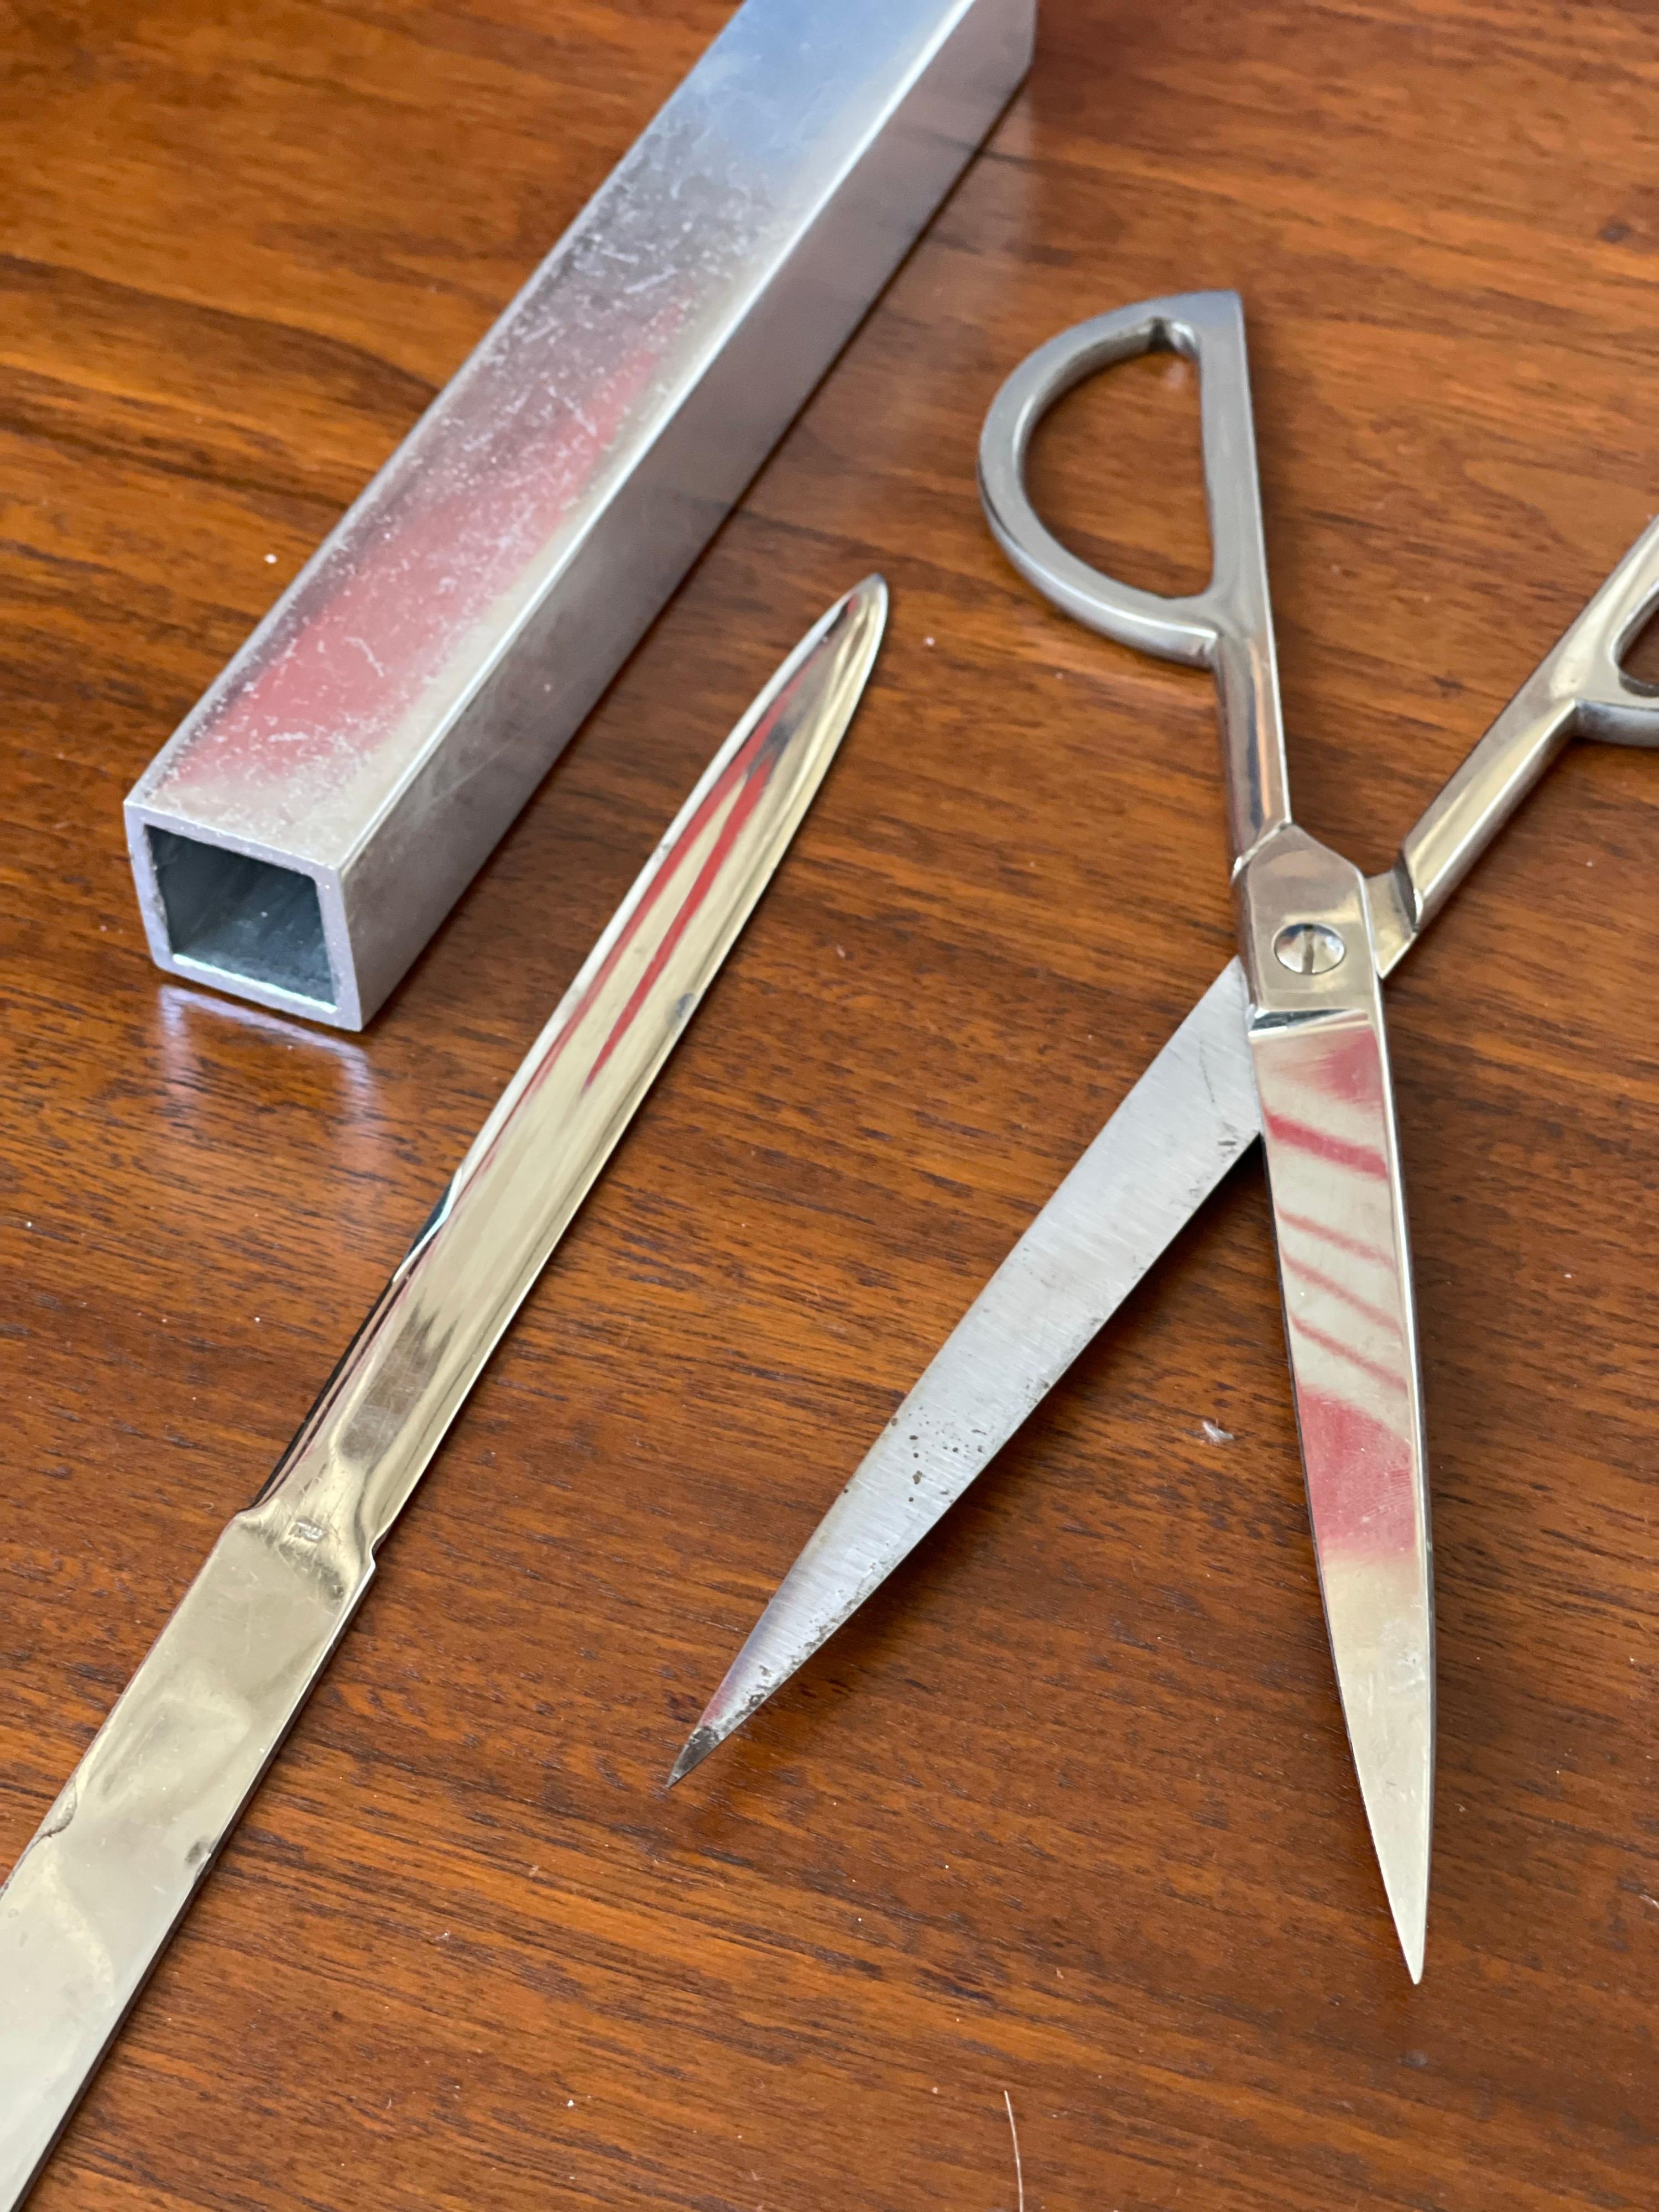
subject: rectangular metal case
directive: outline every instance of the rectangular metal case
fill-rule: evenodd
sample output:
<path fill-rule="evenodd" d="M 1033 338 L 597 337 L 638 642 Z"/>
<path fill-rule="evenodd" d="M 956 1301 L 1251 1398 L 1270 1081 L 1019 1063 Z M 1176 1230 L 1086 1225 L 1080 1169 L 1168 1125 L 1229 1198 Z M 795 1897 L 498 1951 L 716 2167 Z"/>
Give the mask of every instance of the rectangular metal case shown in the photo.
<path fill-rule="evenodd" d="M 729 510 L 948 191 L 1028 68 L 1036 0 L 747 0 L 522 291 L 155 758 L 126 800 L 128 841 L 151 950 L 161 967 L 263 1004 L 349 1029 L 362 1028 L 409 967 Z"/>

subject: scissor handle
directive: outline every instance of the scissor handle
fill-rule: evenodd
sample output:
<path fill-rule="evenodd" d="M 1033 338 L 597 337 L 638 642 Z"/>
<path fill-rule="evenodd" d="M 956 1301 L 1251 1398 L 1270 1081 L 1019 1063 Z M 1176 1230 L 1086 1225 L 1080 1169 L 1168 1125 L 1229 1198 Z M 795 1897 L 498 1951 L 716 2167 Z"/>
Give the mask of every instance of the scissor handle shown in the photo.
<path fill-rule="evenodd" d="M 1392 871 L 1369 881 L 1378 966 L 1386 975 L 1440 909 L 1488 845 L 1571 740 L 1577 734 L 1620 744 L 1659 748 L 1659 690 L 1627 675 L 1621 658 L 1659 605 L 1659 520 L 1639 538 L 1407 836 Z"/>
<path fill-rule="evenodd" d="M 1006 380 L 988 413 L 980 443 L 981 495 L 992 531 L 1012 564 L 1064 613 L 1121 643 L 1162 658 L 1212 670 L 1217 680 L 1233 845 L 1240 857 L 1291 818 L 1275 648 L 1268 594 L 1242 303 L 1232 291 L 1214 290 L 1151 300 L 1085 322 L 1037 349 Z M 1173 350 L 1194 362 L 1199 372 L 1205 483 L 1212 550 L 1212 580 L 1197 595 L 1168 596 L 1134 588 L 1097 571 L 1067 550 L 1037 516 L 1024 484 L 1025 461 L 1031 437 L 1045 413 L 1072 388 L 1099 369 L 1153 350 Z"/>

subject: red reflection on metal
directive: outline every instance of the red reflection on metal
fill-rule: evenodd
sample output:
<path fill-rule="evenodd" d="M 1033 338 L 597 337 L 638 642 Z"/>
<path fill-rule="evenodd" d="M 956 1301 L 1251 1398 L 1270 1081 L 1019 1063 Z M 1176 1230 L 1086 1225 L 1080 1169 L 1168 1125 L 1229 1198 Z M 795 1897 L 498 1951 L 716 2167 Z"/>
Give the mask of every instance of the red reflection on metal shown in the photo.
<path fill-rule="evenodd" d="M 562 520 L 588 492 L 681 319 L 677 307 L 664 311 L 580 408 L 551 390 L 530 390 L 523 404 L 505 413 L 477 447 L 464 441 L 453 421 L 439 425 L 422 470 L 406 477 L 396 504 L 382 501 L 295 597 L 251 677 L 218 705 L 210 745 L 191 756 L 190 778 L 211 783 L 222 773 L 274 789 L 292 784 L 297 771 L 334 769 L 343 784 L 373 763 L 374 745 L 438 679 L 463 641 L 502 599 L 510 599 L 550 549 Z"/>
<path fill-rule="evenodd" d="M 1389 1171 L 1386 1156 L 1373 1147 L 1352 1143 L 1305 1122 L 1291 1119 L 1281 1114 L 1264 1113 L 1264 1128 L 1273 1139 L 1335 1165 L 1387 1181 Z"/>
<path fill-rule="evenodd" d="M 650 886 L 593 988 L 596 992 L 616 959 L 634 939 L 659 897 L 667 890 L 684 854 L 694 850 L 700 829 L 724 806 L 735 785 L 737 790 L 706 860 L 676 912 L 586 1079 L 591 1084 L 631 1025 L 655 981 L 721 873 L 724 865 L 765 788 L 775 759 L 763 759 L 777 714 L 775 707 L 734 757 L 687 825 L 682 840 Z"/>
<path fill-rule="evenodd" d="M 1297 1418 L 1310 1480 L 1310 1508 L 1320 1549 L 1349 1560 L 1413 1554 L 1417 1539 L 1417 1503 L 1413 1456 L 1408 1440 L 1398 1429 L 1344 1397 L 1310 1385 L 1297 1390 Z M 1311 1479 L 1314 1468 L 1320 1469 L 1316 1485 Z"/>
<path fill-rule="evenodd" d="M 1369 1024 L 1347 1018 L 1268 1040 L 1257 1060 L 1296 1401 L 1315 1531 L 1325 1570 L 1413 1557 L 1419 1537 L 1413 1354 L 1403 1282 L 1405 1256 L 1395 1219 L 1386 1129 L 1388 1084 L 1382 1051 Z"/>
<path fill-rule="evenodd" d="M 652 985 L 713 889 L 763 793 L 781 753 L 780 727 L 797 692 L 793 683 L 771 705 L 680 829 L 604 958 L 576 996 L 558 1010 L 556 1034 L 548 1041 L 526 1090 L 538 1091 L 551 1077 L 620 963 L 698 846 L 701 836 L 725 809 L 709 851 L 667 924 L 659 945 L 583 1078 L 584 1091 L 628 1034 L 649 994 Z M 505 1133 L 504 1129 L 477 1158 L 475 1172 L 485 1167 Z"/>

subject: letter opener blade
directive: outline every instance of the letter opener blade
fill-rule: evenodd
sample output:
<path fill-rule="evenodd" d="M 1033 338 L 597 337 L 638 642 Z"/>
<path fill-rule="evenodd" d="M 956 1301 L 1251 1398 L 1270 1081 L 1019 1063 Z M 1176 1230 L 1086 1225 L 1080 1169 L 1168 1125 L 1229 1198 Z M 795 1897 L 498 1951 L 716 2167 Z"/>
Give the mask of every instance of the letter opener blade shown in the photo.
<path fill-rule="evenodd" d="M 258 1499 L 230 1522 L 0 1891 L 0 2207 L 14 2208 L 27 2191 L 146 1978 L 347 1628 L 373 1577 L 375 1553 L 731 948 L 810 804 L 863 692 L 885 623 L 887 588 L 872 576 L 830 611 L 791 655 L 722 746 L 501 1097 L 422 1230 Z"/>

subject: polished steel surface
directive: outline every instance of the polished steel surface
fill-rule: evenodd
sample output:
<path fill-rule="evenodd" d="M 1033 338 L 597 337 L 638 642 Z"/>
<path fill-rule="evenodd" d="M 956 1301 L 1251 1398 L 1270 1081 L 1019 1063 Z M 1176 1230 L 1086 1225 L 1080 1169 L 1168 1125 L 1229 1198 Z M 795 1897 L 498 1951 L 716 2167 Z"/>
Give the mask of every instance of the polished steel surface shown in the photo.
<path fill-rule="evenodd" d="M 1237 294 L 1212 292 L 1173 296 L 1105 314 L 1061 334 L 1033 353 L 1005 380 L 988 415 L 980 447 L 979 480 L 986 515 L 1000 548 L 1019 572 L 1074 620 L 1132 648 L 1212 671 L 1216 677 L 1233 849 L 1241 855 L 1290 819 L 1287 775 L 1260 498 L 1243 315 Z M 1123 585 L 1096 571 L 1062 545 L 1038 517 L 1024 484 L 1029 443 L 1042 417 L 1066 392 L 1102 368 L 1153 350 L 1176 351 L 1199 364 L 1206 492 L 1212 548 L 1212 580 L 1201 593 L 1171 598 Z"/>
<path fill-rule="evenodd" d="M 1643 533 L 1403 841 L 1395 867 L 1367 883 L 1379 971 L 1385 977 L 1441 908 L 1504 824 L 1575 735 L 1643 747 L 1659 746 L 1659 696 L 1625 674 L 1621 659 L 1659 605 L 1659 523 Z"/>
<path fill-rule="evenodd" d="M 988 520 L 1014 566 L 1052 602 L 1096 629 L 1161 657 L 1210 666 L 1216 677 L 1248 1008 L 1244 1024 L 1257 1085 L 1304 1471 L 1332 1650 L 1358 1778 L 1400 1940 L 1413 1978 L 1420 1975 L 1432 1806 L 1433 1644 L 1426 1453 L 1401 1164 L 1370 908 L 1359 872 L 1292 823 L 1253 436 L 1243 307 L 1236 293 L 1175 295 L 1096 319 L 1060 335 L 1014 371 L 990 409 L 981 441 L 980 477 Z M 1096 368 L 1161 346 L 1179 350 L 1197 364 L 1213 572 L 1204 591 L 1172 600 L 1125 586 L 1069 555 L 1037 517 L 1023 483 L 1029 440 L 1048 406 Z M 1377 1186 L 1367 1207 L 1357 1197 L 1358 1162 Z"/>
<path fill-rule="evenodd" d="M 1213 573 L 1205 590 L 1176 603 L 1181 623 L 1214 641 L 1203 659 L 1217 678 L 1247 1012 L 1313 1538 L 1333 1658 L 1363 1799 L 1396 1929 L 1413 1980 L 1421 1974 L 1431 1837 L 1434 1732 L 1433 1613 L 1426 1446 L 1404 1194 L 1377 966 L 1364 878 L 1291 821 L 1254 444 L 1242 301 L 1232 293 L 1204 293 L 1154 301 L 1064 332 L 1016 372 L 990 411 L 981 439 L 981 480 L 994 532 L 1029 581 L 1066 611 L 1163 657 L 1190 660 L 1187 638 L 1163 636 L 1146 617 L 1160 602 L 1076 562 L 1042 526 L 1022 487 L 1025 447 L 1045 405 L 1095 367 L 1158 345 L 1176 347 L 1198 366 Z"/>
<path fill-rule="evenodd" d="M 1287 1345 L 1318 1573 L 1344 1716 L 1382 1879 L 1412 1979 L 1420 1979 L 1427 1909 L 1434 1772 L 1433 1606 L 1425 1437 L 1408 1243 L 1385 1030 L 1364 881 L 1358 870 L 1292 825 L 1276 832 L 1251 854 L 1239 878 L 1245 972 L 1250 981 L 1248 1023 L 1283 1295 Z"/>
<path fill-rule="evenodd" d="M 18 2203 L 366 1592 L 378 1550 L 486 1362 L 720 966 L 812 799 L 861 694 L 886 620 L 886 586 L 872 577 L 831 610 L 796 650 L 721 748 L 491 1113 L 434 1211 L 257 1501 L 231 1522 L 0 1892 L 0 2209 Z"/>
<path fill-rule="evenodd" d="M 474 353 L 151 764 L 127 800 L 128 842 L 153 957 L 165 969 L 273 1006 L 355 1030 L 372 1017 L 591 708 L 839 350 L 995 119 L 1030 63 L 1036 0 L 748 0 Z"/>
<path fill-rule="evenodd" d="M 1247 954 L 1272 973 L 1248 1032 L 1249 1055 L 1274 1121 L 1275 1223 L 1315 1536 L 1338 1677 L 1377 1854 L 1408 1966 L 1420 1973 L 1431 1810 L 1432 1627 L 1420 1398 L 1386 1051 L 1376 990 L 1572 733 L 1659 744 L 1659 699 L 1621 673 L 1620 657 L 1659 605 L 1659 523 L 1639 539 L 1410 832 L 1395 869 L 1369 881 L 1294 830 L 1271 834 L 1239 872 Z M 753 1711 L 863 1601 L 969 1484 L 1112 1312 L 1242 1147 L 1237 1091 L 1207 1090 L 1230 1048 L 1222 1030 L 1249 1005 L 1237 963 L 1230 963 L 975 1303 L 817 1531 L 728 1671 L 672 1771 L 678 1780 Z M 1211 594 L 1174 605 L 1118 586 L 1075 561 L 1034 518 L 1020 478 L 1021 459 L 1041 410 L 1080 379 L 1072 362 L 1127 358 L 1149 330 L 1219 326 L 1175 300 L 1104 319 L 1042 350 L 1009 380 L 988 417 L 981 472 L 995 528 L 1018 566 L 1066 611 L 1124 641 L 1201 664 Z M 1100 1207 L 1168 1206 L 1168 1231 L 1156 1241 L 1114 1233 Z M 1182 1098 L 1162 1126 L 1141 1102 Z M 1192 1058 L 1195 1024 L 1206 1042 L 1200 1075 Z M 1261 895 L 1255 868 L 1288 877 Z M 1051 1272 L 1047 1255 L 1059 1249 L 1076 1263 Z M 1243 1060 L 1247 1032 L 1231 1036 L 1233 1060 Z M 1252 1092 L 1246 1144 L 1261 1123 Z M 1234 541 L 1259 550 L 1260 531 Z"/>
<path fill-rule="evenodd" d="M 1052 1196 L 941 1349 L 815 1532 L 728 1670 L 672 1770 L 678 1781 L 748 1717 L 858 1607 L 969 1486 L 1104 1324 L 1261 1128 L 1243 1024 L 1248 998 L 1239 962 L 1231 961 Z M 1407 926 L 1395 870 L 1366 881 L 1378 977 L 1389 975 L 1574 732 L 1631 744 L 1659 745 L 1659 702 L 1620 674 L 1617 657 L 1659 605 L 1659 522 L 1640 538 L 1424 813 L 1401 851 L 1421 855 L 1444 845 L 1447 820 L 1457 821 L 1456 857 L 1419 876 L 1437 891 Z M 918 1483 L 916 1444 L 926 1451 Z"/>
<path fill-rule="evenodd" d="M 1245 984 L 1237 962 L 1230 963 L 1026 1231 L 915 1385 L 807 1544 L 739 1653 L 671 1775 L 676 1782 L 741 1723 L 854 1611 L 945 1512 L 1063 1374 L 1260 1132 L 1243 1018 Z"/>

